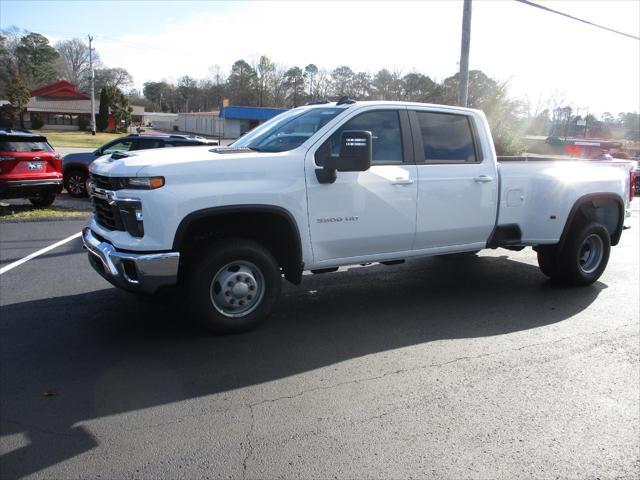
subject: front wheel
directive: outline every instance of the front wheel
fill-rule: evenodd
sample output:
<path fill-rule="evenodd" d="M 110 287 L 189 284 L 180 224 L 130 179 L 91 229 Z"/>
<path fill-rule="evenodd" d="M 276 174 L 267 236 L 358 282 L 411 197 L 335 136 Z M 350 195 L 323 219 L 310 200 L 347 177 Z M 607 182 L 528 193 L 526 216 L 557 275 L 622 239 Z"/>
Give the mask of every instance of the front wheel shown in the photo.
<path fill-rule="evenodd" d="M 28 198 L 32 205 L 38 208 L 45 208 L 51 206 L 55 200 L 56 197 L 55 193 L 42 193 L 35 197 Z"/>
<path fill-rule="evenodd" d="M 228 239 L 213 245 L 203 258 L 198 259 L 189 274 L 189 301 L 193 317 L 201 326 L 215 333 L 231 333 L 245 331 L 256 327 L 266 319 L 274 307 L 279 296 L 281 285 L 280 269 L 273 255 L 259 243 L 243 239 Z"/>

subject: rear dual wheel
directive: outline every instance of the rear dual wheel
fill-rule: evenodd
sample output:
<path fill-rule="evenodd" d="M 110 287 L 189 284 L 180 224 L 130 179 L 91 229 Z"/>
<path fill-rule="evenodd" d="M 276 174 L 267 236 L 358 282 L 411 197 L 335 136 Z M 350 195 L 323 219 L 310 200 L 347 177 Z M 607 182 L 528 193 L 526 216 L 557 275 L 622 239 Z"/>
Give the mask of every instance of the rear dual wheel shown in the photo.
<path fill-rule="evenodd" d="M 555 281 L 569 285 L 582 286 L 591 284 L 598 280 L 606 268 L 610 253 L 610 237 L 607 229 L 599 223 L 593 222 L 577 225 L 571 230 L 562 249 L 559 249 L 555 246 L 543 246 L 538 249 L 538 263 L 543 273 Z"/>

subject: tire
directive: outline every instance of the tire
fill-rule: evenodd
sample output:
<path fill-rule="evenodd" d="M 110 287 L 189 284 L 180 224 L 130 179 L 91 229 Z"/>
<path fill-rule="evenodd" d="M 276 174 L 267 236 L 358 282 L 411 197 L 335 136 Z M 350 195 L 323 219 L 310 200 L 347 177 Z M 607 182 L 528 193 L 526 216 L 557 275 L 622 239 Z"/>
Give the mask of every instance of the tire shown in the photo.
<path fill-rule="evenodd" d="M 279 296 L 281 287 L 281 275 L 279 266 L 272 254 L 259 243 L 244 239 L 227 239 L 213 245 L 203 256 L 197 259 L 193 268 L 187 273 L 189 302 L 193 319 L 200 325 L 209 331 L 217 334 L 224 333 L 237 333 L 252 329 L 264 322 L 273 309 Z"/>
<path fill-rule="evenodd" d="M 543 274 L 555 281 L 561 280 L 558 261 L 558 252 L 556 246 L 542 246 L 538 247 L 537 256 L 539 267 Z"/>
<path fill-rule="evenodd" d="M 610 254 L 610 235 L 604 226 L 595 222 L 578 225 L 571 230 L 561 252 L 558 256 L 558 266 L 563 282 L 575 286 L 585 286 L 594 283 L 603 273 L 607 265 Z"/>
<path fill-rule="evenodd" d="M 71 197 L 78 198 L 86 197 L 88 194 L 86 186 L 88 178 L 87 173 L 83 171 L 78 169 L 70 170 L 70 171 L 64 175 L 64 186 L 67 191 Z"/>
<path fill-rule="evenodd" d="M 53 193 L 42 193 L 35 197 L 28 198 L 33 206 L 40 208 L 45 208 L 51 206 L 55 200 L 57 194 Z"/>

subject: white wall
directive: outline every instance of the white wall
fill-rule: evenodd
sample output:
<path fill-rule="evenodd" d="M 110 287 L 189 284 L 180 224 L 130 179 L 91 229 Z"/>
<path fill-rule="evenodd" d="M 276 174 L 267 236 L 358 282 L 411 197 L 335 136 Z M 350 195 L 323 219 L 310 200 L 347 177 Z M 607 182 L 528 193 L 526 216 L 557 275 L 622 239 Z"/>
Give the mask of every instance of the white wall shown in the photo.
<path fill-rule="evenodd" d="M 241 131 L 240 121 L 223 119 L 216 114 L 204 115 L 200 114 L 178 113 L 178 127 L 181 132 L 190 133 L 213 136 L 221 136 L 227 138 L 239 138 Z"/>

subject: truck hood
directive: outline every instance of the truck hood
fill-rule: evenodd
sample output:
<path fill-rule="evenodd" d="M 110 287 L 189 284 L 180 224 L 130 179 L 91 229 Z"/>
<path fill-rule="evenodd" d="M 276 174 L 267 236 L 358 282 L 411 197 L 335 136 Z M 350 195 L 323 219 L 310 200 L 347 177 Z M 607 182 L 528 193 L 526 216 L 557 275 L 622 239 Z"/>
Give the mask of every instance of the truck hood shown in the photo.
<path fill-rule="evenodd" d="M 283 155 L 282 153 L 264 153 L 241 149 L 237 150 L 221 148 L 218 150 L 226 153 L 218 153 L 210 146 L 198 147 L 179 147 L 144 150 L 128 152 L 121 157 L 117 154 L 114 159 L 111 154 L 103 156 L 94 161 L 90 167 L 91 173 L 108 176 L 166 175 L 179 170 L 188 169 L 194 171 L 200 163 L 204 170 L 208 170 L 210 165 L 221 162 L 225 164 L 229 163 Z"/>

